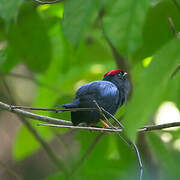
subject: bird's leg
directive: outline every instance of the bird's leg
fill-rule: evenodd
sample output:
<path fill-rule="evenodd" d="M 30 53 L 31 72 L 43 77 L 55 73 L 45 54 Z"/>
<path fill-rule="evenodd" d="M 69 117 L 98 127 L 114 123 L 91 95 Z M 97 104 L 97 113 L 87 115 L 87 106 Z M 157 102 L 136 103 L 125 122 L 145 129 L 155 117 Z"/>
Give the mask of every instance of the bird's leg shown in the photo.
<path fill-rule="evenodd" d="M 106 122 L 105 124 L 104 120 L 100 119 L 100 120 L 103 125 L 101 132 L 102 134 L 104 132 L 104 128 L 110 128 L 110 127 Z"/>
<path fill-rule="evenodd" d="M 107 118 L 103 112 L 101 108 L 96 101 L 97 100 L 93 100 L 93 101 L 97 107 L 98 110 L 100 114 L 101 114 L 104 119 L 105 120 L 101 120 L 102 124 L 103 122 L 104 127 L 111 127 L 106 123 L 103 121 L 106 120 L 109 124 L 109 122 Z"/>
<path fill-rule="evenodd" d="M 102 120 L 100 120 L 103 125 L 103 129 L 104 127 L 109 128 L 110 126 Z"/>

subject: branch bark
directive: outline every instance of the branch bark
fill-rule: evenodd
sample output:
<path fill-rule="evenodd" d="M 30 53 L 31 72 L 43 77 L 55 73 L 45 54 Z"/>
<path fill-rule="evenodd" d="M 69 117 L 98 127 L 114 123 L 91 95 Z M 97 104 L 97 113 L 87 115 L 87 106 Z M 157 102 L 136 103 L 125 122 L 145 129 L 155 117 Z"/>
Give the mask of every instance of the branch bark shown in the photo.
<path fill-rule="evenodd" d="M 53 127 L 67 128 L 76 129 L 91 130 L 96 131 L 113 132 L 122 132 L 122 129 L 118 128 L 116 129 L 110 128 L 92 127 L 77 126 L 73 126 L 71 122 L 69 121 L 64 120 L 40 115 L 22 110 L 20 109 L 12 109 L 11 106 L 2 102 L 0 102 L 0 109 L 6 110 L 10 112 L 15 113 L 24 117 L 31 118 L 29 119 L 37 120 L 43 122 L 48 123 L 50 124 L 45 124 L 39 123 L 38 125 L 48 126 Z M 151 125 L 143 127 L 137 130 L 140 133 L 149 131 L 160 130 L 173 127 L 178 127 L 180 126 L 180 122 L 171 122 L 173 123 L 168 123 L 157 125 Z"/>
<path fill-rule="evenodd" d="M 57 0 L 47 1 L 35 0 L 33 0 L 39 4 L 43 5 L 44 4 L 53 4 L 63 2 L 65 0 Z"/>
<path fill-rule="evenodd" d="M 22 177 L 18 174 L 16 173 L 18 172 L 16 172 L 12 169 L 6 164 L 0 160 L 0 164 L 3 168 L 7 170 L 7 172 L 13 176 L 16 180 L 22 180 Z"/>
<path fill-rule="evenodd" d="M 19 109 L 13 109 L 12 110 L 11 105 L 6 104 L 2 102 L 0 102 L 0 108 L 4 110 L 6 110 L 10 112 L 15 113 L 24 117 L 30 118 L 32 119 L 41 121 L 49 123 L 56 124 L 72 125 L 73 124 L 69 121 L 59 119 L 45 116 L 36 114 L 34 113 L 29 112 Z"/>

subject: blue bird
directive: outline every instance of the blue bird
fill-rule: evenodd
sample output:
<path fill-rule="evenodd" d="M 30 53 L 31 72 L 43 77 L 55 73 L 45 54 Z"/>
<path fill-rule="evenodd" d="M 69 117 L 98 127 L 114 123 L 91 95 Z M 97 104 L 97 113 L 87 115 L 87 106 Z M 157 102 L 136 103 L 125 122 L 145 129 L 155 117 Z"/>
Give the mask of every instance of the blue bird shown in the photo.
<path fill-rule="evenodd" d="M 103 108 L 111 114 L 113 115 L 117 112 L 118 108 L 122 106 L 126 101 L 128 93 L 130 89 L 130 84 L 126 76 L 128 74 L 119 69 L 115 69 L 110 71 L 105 74 L 103 80 L 90 82 L 82 86 L 77 90 L 75 98 L 73 102 L 67 104 L 61 105 L 62 107 L 67 108 L 97 108 L 96 103 L 95 105 L 94 100 L 96 101 L 99 106 Z M 81 123 L 86 123 L 87 125 L 91 125 L 96 123 L 100 121 L 100 119 L 104 126 L 108 126 L 107 125 L 104 121 L 105 120 L 103 116 L 97 111 L 77 111 L 75 112 L 71 112 L 71 120 L 73 124 L 75 126 Z M 108 119 L 111 117 L 106 114 L 105 114 Z"/>

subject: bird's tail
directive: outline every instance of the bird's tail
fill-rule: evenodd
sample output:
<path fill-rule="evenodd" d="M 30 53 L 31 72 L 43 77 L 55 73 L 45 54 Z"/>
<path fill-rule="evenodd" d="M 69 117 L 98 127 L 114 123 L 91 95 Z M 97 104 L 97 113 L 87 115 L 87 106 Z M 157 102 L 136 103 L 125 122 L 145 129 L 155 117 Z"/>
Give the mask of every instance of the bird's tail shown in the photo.
<path fill-rule="evenodd" d="M 58 107 L 71 108 L 77 108 L 79 105 L 79 100 L 77 99 L 76 98 L 73 102 L 66 104 L 55 106 Z"/>

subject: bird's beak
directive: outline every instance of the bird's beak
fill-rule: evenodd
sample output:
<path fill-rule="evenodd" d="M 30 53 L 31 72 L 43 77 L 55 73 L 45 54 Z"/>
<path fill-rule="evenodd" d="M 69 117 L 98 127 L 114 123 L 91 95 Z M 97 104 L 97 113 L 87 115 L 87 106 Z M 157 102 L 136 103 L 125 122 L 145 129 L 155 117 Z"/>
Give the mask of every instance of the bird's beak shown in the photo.
<path fill-rule="evenodd" d="M 123 77 L 124 77 L 129 73 L 126 72 L 124 72 Z"/>

